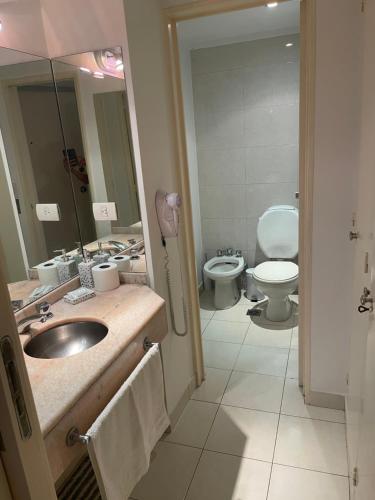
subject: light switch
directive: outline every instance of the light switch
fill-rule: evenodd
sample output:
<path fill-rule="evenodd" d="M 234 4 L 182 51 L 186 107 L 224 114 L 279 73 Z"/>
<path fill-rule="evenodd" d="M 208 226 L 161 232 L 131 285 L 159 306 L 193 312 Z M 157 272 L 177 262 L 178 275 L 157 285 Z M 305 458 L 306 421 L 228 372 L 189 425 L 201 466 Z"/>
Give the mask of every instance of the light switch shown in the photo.
<path fill-rule="evenodd" d="M 60 212 L 58 204 L 36 204 L 36 213 L 39 220 L 40 221 L 60 221 L 61 219 Z"/>
<path fill-rule="evenodd" d="M 94 217 L 96 221 L 107 221 L 116 220 L 118 219 L 117 214 L 116 203 L 114 202 L 107 202 L 105 203 L 93 203 L 93 211 Z"/>

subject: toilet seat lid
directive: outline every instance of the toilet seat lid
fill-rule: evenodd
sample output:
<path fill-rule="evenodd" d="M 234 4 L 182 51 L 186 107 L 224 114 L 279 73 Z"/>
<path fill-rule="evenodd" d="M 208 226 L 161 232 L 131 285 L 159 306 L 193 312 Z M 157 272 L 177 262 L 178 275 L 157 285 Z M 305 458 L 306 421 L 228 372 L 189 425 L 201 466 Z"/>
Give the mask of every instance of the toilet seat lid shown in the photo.
<path fill-rule="evenodd" d="M 257 227 L 257 237 L 259 245 L 264 254 L 269 258 L 274 258 L 293 259 L 298 253 L 298 209 L 292 206 L 284 205 L 276 205 L 267 209 L 259 219 Z"/>
<path fill-rule="evenodd" d="M 292 262 L 286 261 L 268 261 L 258 265 L 254 270 L 254 274 L 253 275 L 255 278 L 265 282 L 283 282 L 290 281 L 298 277 L 298 265 Z"/>

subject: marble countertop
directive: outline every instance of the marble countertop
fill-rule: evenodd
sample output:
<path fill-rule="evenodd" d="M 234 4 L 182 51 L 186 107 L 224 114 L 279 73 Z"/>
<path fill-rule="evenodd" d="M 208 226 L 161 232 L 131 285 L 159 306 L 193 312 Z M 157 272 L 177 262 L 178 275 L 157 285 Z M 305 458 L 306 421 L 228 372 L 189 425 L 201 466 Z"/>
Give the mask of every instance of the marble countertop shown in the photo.
<path fill-rule="evenodd" d="M 75 404 L 145 327 L 148 322 L 164 307 L 164 300 L 146 286 L 138 285 L 121 285 L 120 287 L 109 292 L 97 293 L 96 297 L 77 305 L 70 305 L 61 300 L 50 306 L 54 316 L 44 324 L 36 323 L 32 327 L 31 337 L 53 326 L 72 320 L 96 320 L 108 326 L 108 333 L 102 341 L 88 350 L 70 357 L 54 359 L 45 359 L 33 358 L 25 354 L 25 358 L 37 410 L 43 435 L 46 435 Z M 24 346 L 30 339 L 30 335 L 21 335 L 21 341 Z"/>

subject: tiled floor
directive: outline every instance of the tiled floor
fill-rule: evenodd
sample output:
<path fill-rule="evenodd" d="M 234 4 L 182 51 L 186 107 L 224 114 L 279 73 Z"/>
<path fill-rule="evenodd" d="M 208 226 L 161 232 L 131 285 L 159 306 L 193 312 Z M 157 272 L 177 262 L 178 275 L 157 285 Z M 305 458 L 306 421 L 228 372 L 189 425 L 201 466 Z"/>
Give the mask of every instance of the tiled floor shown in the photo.
<path fill-rule="evenodd" d="M 245 314 L 250 304 L 243 298 L 235 307 L 226 311 L 214 311 L 203 309 L 201 315 L 206 371 L 206 380 L 194 393 L 174 431 L 158 444 L 150 470 L 133 492 L 132 499 L 141 500 L 349 500 L 349 494 L 344 411 L 305 406 L 298 384 L 298 327 L 276 330 L 263 328 L 251 321 Z"/>

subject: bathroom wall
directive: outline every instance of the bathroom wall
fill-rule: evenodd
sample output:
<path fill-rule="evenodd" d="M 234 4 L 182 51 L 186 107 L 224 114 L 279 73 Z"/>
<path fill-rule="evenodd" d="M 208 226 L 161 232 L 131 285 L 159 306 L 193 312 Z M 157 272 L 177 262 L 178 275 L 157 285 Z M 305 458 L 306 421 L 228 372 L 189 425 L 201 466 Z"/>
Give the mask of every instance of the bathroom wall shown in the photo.
<path fill-rule="evenodd" d="M 265 259 L 257 247 L 256 229 L 258 217 L 271 205 L 280 204 L 295 205 L 295 193 L 298 189 L 299 56 L 299 34 L 283 36 L 196 50 L 191 51 L 200 196 L 203 248 L 209 259 L 218 248 L 229 247 L 242 250 L 249 266 Z M 288 42 L 294 43 L 292 47 L 285 47 Z"/>
<path fill-rule="evenodd" d="M 201 217 L 199 195 L 199 182 L 196 137 L 194 114 L 193 89 L 190 50 L 180 38 L 180 58 L 181 80 L 183 92 L 184 106 L 184 113 L 187 151 L 189 172 L 192 211 L 194 235 L 196 268 L 198 285 L 203 284 L 202 268 L 204 264 L 204 257 L 202 239 Z"/>
<path fill-rule="evenodd" d="M 0 46 L 14 49 L 41 56 L 48 57 L 48 52 L 42 18 L 40 0 L 28 0 L 26 1 L 2 1 L 0 7 L 0 20 L 2 24 L 2 29 L 0 33 Z"/>
<path fill-rule="evenodd" d="M 143 211 L 145 226 L 145 239 L 147 255 L 151 256 L 150 277 L 153 287 L 168 302 L 168 297 L 164 264 L 165 252 L 162 246 L 159 227 L 157 220 L 154 202 L 156 190 L 160 188 L 175 192 L 177 184 L 175 168 L 176 160 L 176 142 L 172 103 L 172 92 L 168 69 L 168 51 L 165 22 L 161 8 L 160 0 L 124 0 L 127 37 L 126 58 L 130 62 L 129 69 L 128 91 L 130 116 L 134 138 L 134 152 L 137 171 L 141 185 L 140 192 L 140 204 Z M 185 337 L 177 337 L 170 328 L 169 334 L 162 344 L 168 408 L 173 415 L 180 412 L 195 381 L 192 351 L 192 343 L 190 331 Z M 182 265 L 183 280 L 187 273 L 185 265 L 185 250 L 181 244 L 177 253 L 176 240 L 172 239 L 175 247 L 171 249 L 171 274 L 177 282 L 174 295 L 178 296 L 182 293 L 187 296 L 186 288 L 177 281 L 179 277 L 178 262 Z"/>

